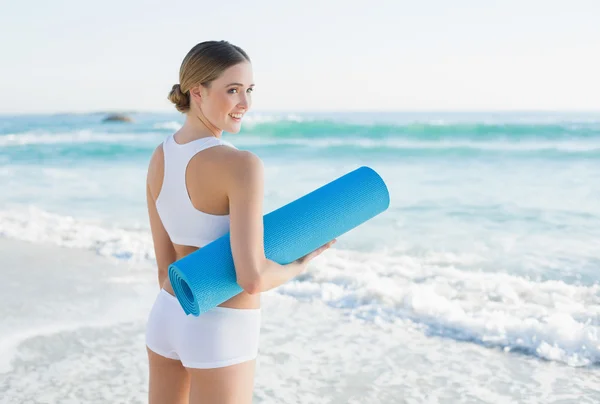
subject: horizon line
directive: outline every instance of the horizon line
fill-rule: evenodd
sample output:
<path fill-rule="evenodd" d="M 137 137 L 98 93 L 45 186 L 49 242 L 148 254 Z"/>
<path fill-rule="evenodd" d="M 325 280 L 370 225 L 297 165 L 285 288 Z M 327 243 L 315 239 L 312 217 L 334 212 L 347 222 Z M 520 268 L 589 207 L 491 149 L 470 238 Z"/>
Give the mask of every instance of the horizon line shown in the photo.
<path fill-rule="evenodd" d="M 291 109 L 287 110 L 279 109 L 264 109 L 250 111 L 249 114 L 258 113 L 318 114 L 323 113 L 360 113 L 364 114 L 371 113 L 448 113 L 452 114 L 469 113 L 575 113 L 600 114 L 600 109 L 497 109 L 382 109 L 378 110 L 374 109 L 343 109 L 339 110 L 333 109 L 329 110 L 321 109 L 309 110 L 311 109 Z M 165 109 L 157 110 L 148 109 L 132 110 L 99 110 L 79 111 L 54 111 L 6 112 L 0 111 L 0 116 L 23 116 L 42 115 L 46 116 L 59 115 L 106 115 L 115 114 L 122 115 L 145 114 L 155 114 L 186 115 L 175 110 L 169 111 Z"/>

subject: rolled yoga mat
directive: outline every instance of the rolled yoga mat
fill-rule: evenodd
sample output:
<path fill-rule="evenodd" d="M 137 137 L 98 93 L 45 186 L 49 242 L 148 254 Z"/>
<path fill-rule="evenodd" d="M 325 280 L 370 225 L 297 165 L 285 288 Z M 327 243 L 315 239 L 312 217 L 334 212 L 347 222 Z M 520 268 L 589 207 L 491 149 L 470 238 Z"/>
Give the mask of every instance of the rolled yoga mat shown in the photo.
<path fill-rule="evenodd" d="M 265 257 L 283 265 L 294 261 L 388 209 L 390 200 L 388 190 L 382 178 L 371 168 L 363 166 L 342 176 L 335 180 L 276 210 L 263 216 Z M 209 244 L 171 264 L 168 270 L 168 275 L 178 300 L 186 313 L 197 316 L 215 307 L 243 291 L 236 281 L 236 273 L 230 245 L 230 232 Z"/>

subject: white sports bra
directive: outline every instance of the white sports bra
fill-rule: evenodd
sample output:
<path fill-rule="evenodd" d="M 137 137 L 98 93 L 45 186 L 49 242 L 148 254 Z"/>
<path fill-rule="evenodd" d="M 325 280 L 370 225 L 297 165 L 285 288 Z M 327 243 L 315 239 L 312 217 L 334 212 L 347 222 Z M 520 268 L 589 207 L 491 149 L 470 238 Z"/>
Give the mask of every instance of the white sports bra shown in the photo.
<path fill-rule="evenodd" d="M 194 207 L 189 197 L 185 180 L 186 169 L 191 158 L 199 152 L 214 146 L 225 145 L 233 147 L 230 143 L 212 136 L 195 140 L 184 144 L 178 144 L 174 139 L 174 135 L 170 135 L 163 141 L 164 165 L 164 174 L 162 188 L 156 200 L 156 208 L 163 225 L 173 243 L 189 246 L 201 247 L 228 233 L 230 221 L 229 215 L 214 215 L 200 211 Z"/>

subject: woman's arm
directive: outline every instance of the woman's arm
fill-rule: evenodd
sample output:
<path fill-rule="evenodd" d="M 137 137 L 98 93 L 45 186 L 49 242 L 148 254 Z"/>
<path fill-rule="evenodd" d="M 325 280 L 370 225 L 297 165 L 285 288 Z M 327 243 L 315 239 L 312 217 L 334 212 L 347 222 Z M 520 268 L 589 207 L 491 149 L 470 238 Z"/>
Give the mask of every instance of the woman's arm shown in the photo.
<path fill-rule="evenodd" d="M 287 265 L 281 265 L 265 257 L 264 250 L 263 203 L 264 191 L 264 171 L 262 161 L 256 156 L 249 152 L 241 152 L 236 158 L 232 165 L 231 174 L 227 180 L 230 216 L 230 242 L 238 283 L 247 293 L 253 294 L 263 292 L 283 284 L 304 271 L 309 261 L 331 246 L 335 240 L 323 246 L 302 258 Z"/>
<path fill-rule="evenodd" d="M 172 243 L 161 221 L 156 208 L 155 200 L 150 189 L 150 185 L 153 179 L 158 178 L 162 178 L 162 173 L 164 169 L 162 166 L 163 157 L 162 144 L 154 152 L 149 165 L 146 187 L 146 195 L 149 219 L 152 236 L 158 271 L 158 277 L 159 287 L 161 287 L 168 274 L 168 266 L 176 260 L 176 253 Z"/>

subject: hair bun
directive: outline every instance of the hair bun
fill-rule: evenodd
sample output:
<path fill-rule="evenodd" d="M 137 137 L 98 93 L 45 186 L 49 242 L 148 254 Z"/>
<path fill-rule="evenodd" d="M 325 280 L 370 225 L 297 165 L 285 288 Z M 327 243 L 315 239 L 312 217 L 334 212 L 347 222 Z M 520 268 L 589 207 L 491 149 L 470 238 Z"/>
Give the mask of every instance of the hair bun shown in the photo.
<path fill-rule="evenodd" d="M 183 92 L 179 84 L 174 84 L 168 96 L 168 98 L 175 106 L 178 111 L 182 112 L 186 112 L 190 109 L 190 104 L 189 93 Z"/>

